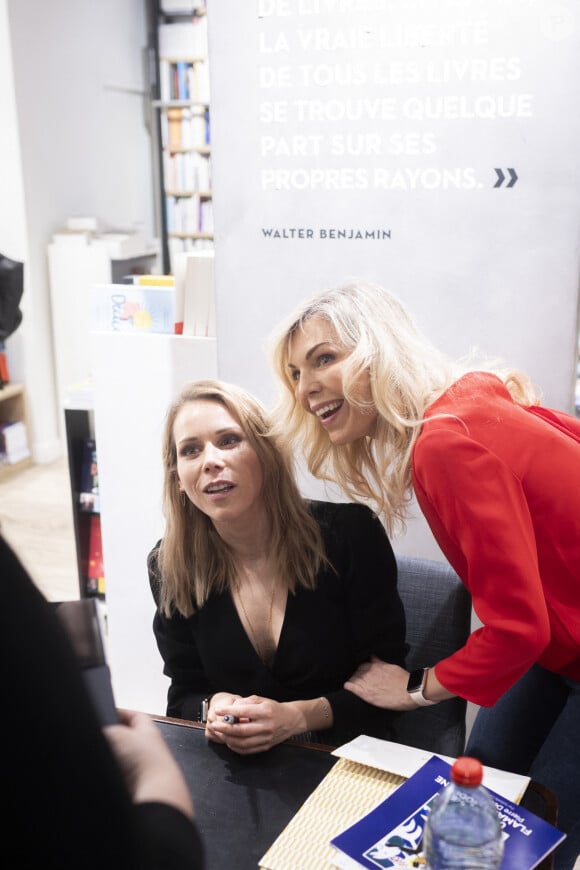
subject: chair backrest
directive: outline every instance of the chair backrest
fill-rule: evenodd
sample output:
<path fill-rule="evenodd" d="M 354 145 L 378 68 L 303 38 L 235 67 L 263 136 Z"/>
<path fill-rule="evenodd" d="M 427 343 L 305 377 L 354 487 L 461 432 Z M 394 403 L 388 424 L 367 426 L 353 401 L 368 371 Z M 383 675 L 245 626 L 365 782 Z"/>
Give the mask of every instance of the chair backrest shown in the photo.
<path fill-rule="evenodd" d="M 398 587 L 405 611 L 407 623 L 407 641 L 410 647 L 406 662 L 408 670 L 434 665 L 464 645 L 471 631 L 471 597 L 451 567 L 446 563 L 403 555 L 397 557 L 398 569 Z M 454 698 L 435 705 L 403 713 L 395 723 L 395 741 L 456 758 L 464 751 L 466 734 L 466 700 Z"/>

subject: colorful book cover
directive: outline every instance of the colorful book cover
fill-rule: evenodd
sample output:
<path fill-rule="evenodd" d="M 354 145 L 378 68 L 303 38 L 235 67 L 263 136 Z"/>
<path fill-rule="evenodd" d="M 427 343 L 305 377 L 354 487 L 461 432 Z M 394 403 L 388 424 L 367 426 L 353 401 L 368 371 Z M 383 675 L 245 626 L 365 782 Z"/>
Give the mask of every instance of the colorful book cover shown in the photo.
<path fill-rule="evenodd" d="M 143 333 L 175 333 L 175 286 L 153 286 L 130 284 L 98 284 L 93 287 L 93 312 L 92 329 L 103 331 Z"/>
<path fill-rule="evenodd" d="M 360 865 L 369 869 L 415 867 L 425 866 L 425 860 L 421 850 L 425 822 L 436 796 L 450 780 L 450 764 L 437 756 L 432 756 L 422 767 L 374 809 L 330 841 L 332 845 Z M 565 838 L 565 834 L 533 813 L 488 789 L 497 806 L 504 839 L 504 855 L 499 870 L 531 870 Z"/>
<path fill-rule="evenodd" d="M 84 439 L 82 445 L 79 502 L 80 510 L 84 512 L 96 513 L 100 512 L 99 480 L 98 475 L 98 465 L 95 440 L 92 438 Z"/>
<path fill-rule="evenodd" d="M 86 577 L 86 594 L 104 594 L 104 567 L 102 547 L 101 520 L 99 514 L 92 514 L 90 518 L 89 541 Z"/>

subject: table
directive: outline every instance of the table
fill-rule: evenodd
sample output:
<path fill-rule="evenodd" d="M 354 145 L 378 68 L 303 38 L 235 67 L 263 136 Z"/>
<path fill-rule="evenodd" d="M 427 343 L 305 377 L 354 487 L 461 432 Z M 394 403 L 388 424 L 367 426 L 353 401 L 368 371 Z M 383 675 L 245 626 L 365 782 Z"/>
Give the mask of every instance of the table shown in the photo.
<path fill-rule="evenodd" d="M 256 870 L 260 859 L 310 794 L 337 761 L 325 748 L 289 742 L 277 746 L 265 753 L 247 756 L 238 755 L 222 745 L 206 741 L 203 725 L 160 717 L 154 717 L 184 774 L 194 800 L 196 820 L 206 847 L 206 870 L 236 866 L 236 870 Z"/>
<path fill-rule="evenodd" d="M 194 800 L 197 823 L 206 847 L 206 870 L 235 866 L 237 870 L 256 870 L 259 861 L 310 794 L 337 761 L 327 746 L 286 742 L 258 755 L 240 756 L 222 745 L 205 740 L 203 724 L 155 716 L 156 721 L 182 770 Z M 557 802 L 551 790 L 531 781 L 520 803 L 553 824 L 557 824 Z M 552 856 L 548 856 L 537 868 L 541 870 L 552 870 Z"/>

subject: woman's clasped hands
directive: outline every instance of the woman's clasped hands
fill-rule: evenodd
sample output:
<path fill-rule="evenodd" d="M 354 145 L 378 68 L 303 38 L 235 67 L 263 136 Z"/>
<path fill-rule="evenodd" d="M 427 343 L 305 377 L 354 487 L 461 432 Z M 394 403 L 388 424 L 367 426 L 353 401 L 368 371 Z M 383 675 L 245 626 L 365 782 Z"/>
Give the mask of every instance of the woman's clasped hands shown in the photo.
<path fill-rule="evenodd" d="M 289 702 L 279 702 L 255 695 L 244 697 L 226 692 L 221 692 L 212 696 L 206 726 L 206 737 L 210 740 L 224 744 L 233 751 L 242 754 L 260 753 L 282 742 L 295 734 L 304 732 L 307 728 L 305 718 L 297 703 Z M 223 720 L 225 715 L 233 715 L 239 721 L 232 723 Z"/>

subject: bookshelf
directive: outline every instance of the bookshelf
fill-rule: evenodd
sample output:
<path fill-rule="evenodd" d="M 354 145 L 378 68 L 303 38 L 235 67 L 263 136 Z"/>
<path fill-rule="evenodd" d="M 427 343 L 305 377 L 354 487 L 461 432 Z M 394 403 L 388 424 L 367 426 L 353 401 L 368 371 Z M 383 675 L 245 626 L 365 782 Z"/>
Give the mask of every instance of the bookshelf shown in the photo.
<path fill-rule="evenodd" d="M 163 272 L 173 275 L 177 253 L 213 248 L 213 205 L 211 169 L 210 96 L 206 4 L 200 0 L 148 0 L 150 66 L 150 97 L 151 101 L 157 223 L 161 240 Z"/>
<path fill-rule="evenodd" d="M 77 559 L 77 566 L 80 598 L 96 598 L 105 601 L 105 582 L 102 547 L 99 484 L 92 397 L 87 401 L 79 401 L 80 393 L 70 392 L 65 401 L 64 411 L 73 521 Z"/>
<path fill-rule="evenodd" d="M 25 391 L 23 385 L 16 383 L 6 383 L 0 389 L 0 433 L 4 424 L 18 424 L 18 431 L 14 427 L 14 433 L 17 437 L 18 443 L 9 444 L 14 439 L 6 438 L 6 456 L 2 456 L 4 448 L 4 435 L 0 434 L 0 481 L 31 464 L 32 460 L 28 443 L 26 406 Z"/>

